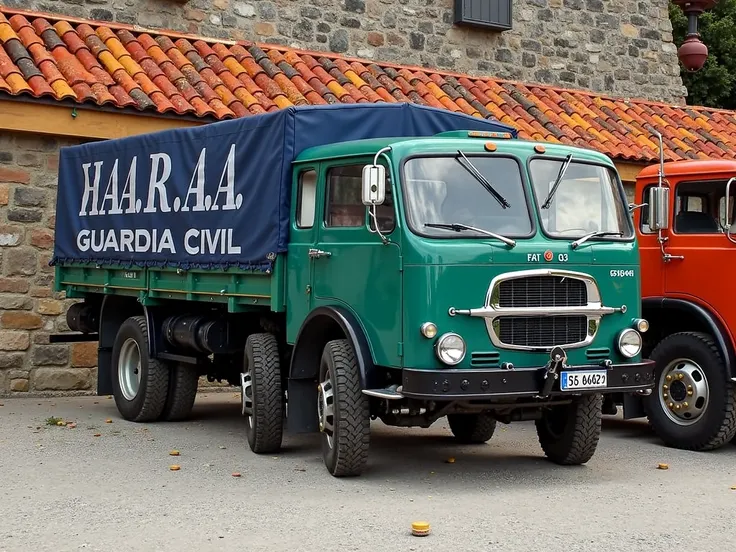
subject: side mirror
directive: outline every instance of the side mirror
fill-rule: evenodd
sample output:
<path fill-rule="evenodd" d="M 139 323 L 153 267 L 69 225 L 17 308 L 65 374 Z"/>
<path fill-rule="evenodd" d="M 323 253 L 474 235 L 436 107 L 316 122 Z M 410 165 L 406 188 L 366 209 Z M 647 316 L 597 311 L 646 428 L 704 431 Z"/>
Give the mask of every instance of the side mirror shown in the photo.
<path fill-rule="evenodd" d="M 381 205 L 385 201 L 386 183 L 386 179 L 385 166 L 374 164 L 364 166 L 362 173 L 362 203 L 367 206 Z"/>
<path fill-rule="evenodd" d="M 655 186 L 650 189 L 649 194 L 649 208 L 647 224 L 651 230 L 656 230 L 667 229 L 669 226 L 669 188 L 661 186 Z"/>
<path fill-rule="evenodd" d="M 726 183 L 724 212 L 725 216 L 725 229 L 727 234 L 730 234 L 731 222 L 731 216 L 729 216 L 731 208 L 730 201 L 730 190 L 732 182 L 736 179 L 736 177 L 733 177 Z"/>

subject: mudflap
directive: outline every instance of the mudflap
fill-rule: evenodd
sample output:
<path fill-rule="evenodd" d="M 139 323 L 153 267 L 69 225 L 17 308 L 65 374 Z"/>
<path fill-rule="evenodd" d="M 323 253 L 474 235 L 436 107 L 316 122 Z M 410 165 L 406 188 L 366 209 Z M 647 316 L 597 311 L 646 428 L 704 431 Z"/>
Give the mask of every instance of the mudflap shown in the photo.
<path fill-rule="evenodd" d="M 625 420 L 646 417 L 646 414 L 644 410 L 642 397 L 632 393 L 623 393 L 623 419 Z"/>
<path fill-rule="evenodd" d="M 315 381 L 311 379 L 290 379 L 288 383 L 287 416 L 287 428 L 290 433 L 312 433 L 319 431 L 317 412 L 317 385 Z"/>

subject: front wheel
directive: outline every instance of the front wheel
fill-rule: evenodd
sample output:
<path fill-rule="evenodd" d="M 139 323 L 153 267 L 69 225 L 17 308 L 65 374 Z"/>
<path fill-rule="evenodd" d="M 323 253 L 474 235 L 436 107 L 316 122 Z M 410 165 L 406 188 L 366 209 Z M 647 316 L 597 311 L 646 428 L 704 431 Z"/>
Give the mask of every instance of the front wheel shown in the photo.
<path fill-rule="evenodd" d="M 713 339 L 707 334 L 692 332 L 680 332 L 663 339 L 652 351 L 650 358 L 656 362 L 656 386 L 651 395 L 645 398 L 644 405 L 650 424 L 658 436 L 670 447 L 699 451 L 713 450 L 733 439 L 736 432 L 736 391 Z"/>
<path fill-rule="evenodd" d="M 149 356 L 148 351 L 149 334 L 145 316 L 135 316 L 127 319 L 121 326 L 114 340 L 112 353 L 113 387 L 113 394 L 119 413 L 127 420 L 135 422 L 152 422 L 160 417 L 166 405 L 169 384 L 170 366 Z"/>
<path fill-rule="evenodd" d="M 540 444 L 546 455 L 552 462 L 563 465 L 579 465 L 588 462 L 595 453 L 601 432 L 602 404 L 602 394 L 591 394 L 575 398 L 571 404 L 551 407 L 543 410 L 542 417 L 536 421 L 536 428 Z"/>
<path fill-rule="evenodd" d="M 369 401 L 367 396 L 362 393 L 358 364 L 352 348 L 347 340 L 336 340 L 326 343 L 320 365 L 320 382 L 318 390 L 318 412 L 324 462 L 329 472 L 335 477 L 356 476 L 361 474 L 367 462 L 370 437 Z"/>
<path fill-rule="evenodd" d="M 246 418 L 246 434 L 249 445 L 254 454 L 276 453 L 281 447 L 283 431 L 284 399 L 281 382 L 281 373 L 278 343 L 273 335 L 266 333 L 250 335 L 246 340 L 244 360 L 244 369 L 241 375 L 241 391 L 242 413 Z"/>
<path fill-rule="evenodd" d="M 489 414 L 483 412 L 478 414 L 449 414 L 447 417 L 450 428 L 457 441 L 464 444 L 480 444 L 485 443 L 491 439 L 495 431 L 496 425 L 496 420 Z"/>

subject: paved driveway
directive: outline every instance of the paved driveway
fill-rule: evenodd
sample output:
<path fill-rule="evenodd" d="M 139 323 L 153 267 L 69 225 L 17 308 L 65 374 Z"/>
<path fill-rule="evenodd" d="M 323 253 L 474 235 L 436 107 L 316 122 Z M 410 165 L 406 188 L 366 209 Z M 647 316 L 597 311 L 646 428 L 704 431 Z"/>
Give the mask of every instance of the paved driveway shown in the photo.
<path fill-rule="evenodd" d="M 121 420 L 112 401 L 103 397 L 51 399 L 0 399 L 0 551 L 152 551 L 156 550 L 323 551 L 567 551 L 701 551 L 734 550 L 735 540 L 736 489 L 736 445 L 711 453 L 690 453 L 661 447 L 643 423 L 607 418 L 596 456 L 584 467 L 560 468 L 543 459 L 532 423 L 502 426 L 487 446 L 459 446 L 454 444 L 443 420 L 429 430 L 388 428 L 375 422 L 368 470 L 361 478 L 337 480 L 325 472 L 316 436 L 286 436 L 284 450 L 277 456 L 255 456 L 246 446 L 237 398 L 228 392 L 198 396 L 192 422 L 140 425 Z M 408 534 L 412 520 L 429 520 L 433 534 L 419 539 Z M 45 425 L 50 415 L 77 423 L 75 428 Z M 669 470 L 657 470 L 659 462 L 669 463 Z M 169 456 L 171 449 L 180 450 L 180 457 Z M 169 471 L 172 464 L 179 464 L 180 471 Z"/>

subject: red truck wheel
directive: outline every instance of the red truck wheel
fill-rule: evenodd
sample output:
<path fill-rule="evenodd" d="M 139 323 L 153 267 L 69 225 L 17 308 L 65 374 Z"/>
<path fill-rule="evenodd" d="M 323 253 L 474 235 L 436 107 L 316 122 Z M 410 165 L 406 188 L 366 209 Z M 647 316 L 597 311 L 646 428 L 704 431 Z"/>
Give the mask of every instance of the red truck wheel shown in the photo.
<path fill-rule="evenodd" d="M 329 472 L 336 477 L 360 475 L 366 465 L 370 438 L 370 422 L 368 397 L 362 393 L 358 367 L 354 352 L 347 340 L 336 340 L 326 343 L 320 365 L 320 381 L 318 393 L 318 412 L 324 462 Z"/>
<path fill-rule="evenodd" d="M 148 331 L 145 316 L 129 317 L 120 327 L 114 341 L 112 354 L 113 386 L 113 394 L 118 410 L 125 419 L 136 422 L 150 422 L 159 418 L 166 404 L 169 383 L 170 367 L 165 363 L 149 357 L 148 350 Z"/>
<path fill-rule="evenodd" d="M 736 391 L 713 339 L 709 335 L 696 332 L 681 332 L 666 337 L 652 351 L 650 358 L 656 361 L 656 386 L 652 394 L 645 399 L 644 406 L 652 428 L 666 445 L 681 449 L 703 451 L 716 449 L 732 439 L 736 433 Z"/>

